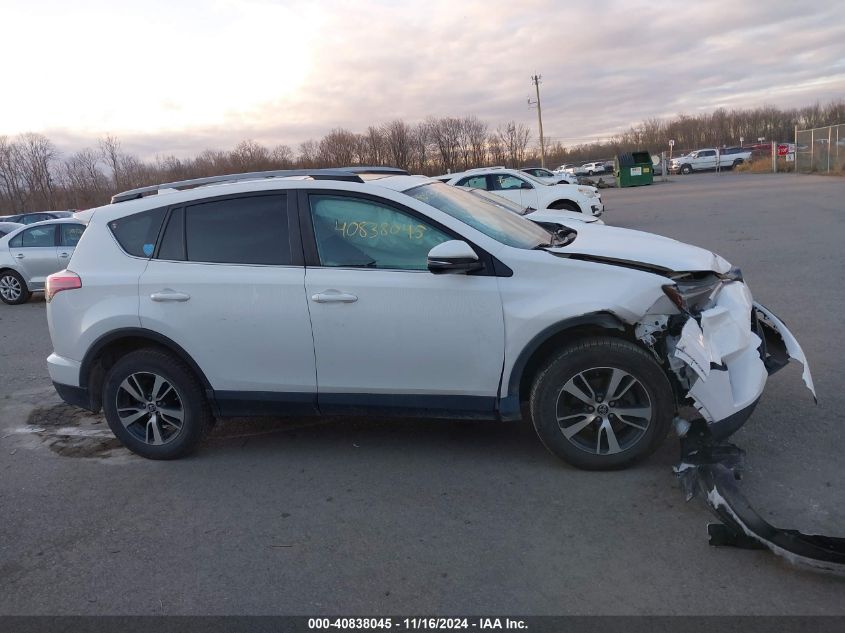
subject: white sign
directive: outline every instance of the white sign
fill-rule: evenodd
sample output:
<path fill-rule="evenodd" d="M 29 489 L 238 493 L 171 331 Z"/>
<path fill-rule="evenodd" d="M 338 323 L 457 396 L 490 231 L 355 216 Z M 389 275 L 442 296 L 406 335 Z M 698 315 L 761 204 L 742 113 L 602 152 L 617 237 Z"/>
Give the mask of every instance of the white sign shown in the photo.
<path fill-rule="evenodd" d="M 633 176 L 641 176 L 642 174 L 642 168 L 640 167 L 634 167 L 630 168 L 630 175 Z"/>
<path fill-rule="evenodd" d="M 795 153 L 787 153 L 786 156 L 786 161 L 789 162 L 793 162 L 795 159 Z"/>
<path fill-rule="evenodd" d="M 669 146 L 672 147 L 675 145 L 675 141 L 674 139 L 670 139 L 669 142 Z"/>

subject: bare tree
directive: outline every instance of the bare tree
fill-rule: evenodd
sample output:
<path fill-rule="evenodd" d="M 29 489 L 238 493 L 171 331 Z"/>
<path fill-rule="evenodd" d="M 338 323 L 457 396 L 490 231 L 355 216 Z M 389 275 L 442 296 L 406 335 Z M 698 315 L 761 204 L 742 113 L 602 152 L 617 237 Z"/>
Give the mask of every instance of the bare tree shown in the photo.
<path fill-rule="evenodd" d="M 518 124 L 514 121 L 510 121 L 503 126 L 499 126 L 497 133 L 507 156 L 507 162 L 511 167 L 518 168 L 523 164 L 526 150 L 530 136 L 530 129 L 526 126 L 522 124 Z"/>
<path fill-rule="evenodd" d="M 30 203 L 39 208 L 52 209 L 55 201 L 55 179 L 52 170 L 58 153 L 51 141 L 44 135 L 33 133 L 27 133 L 20 136 L 18 141 L 15 145 L 18 156 L 18 166 L 22 173 L 24 182 L 29 194 Z"/>
<path fill-rule="evenodd" d="M 275 147 L 271 153 L 270 159 L 273 164 L 273 168 L 278 169 L 288 169 L 292 167 L 294 162 L 293 150 L 287 145 L 281 144 Z"/>
<path fill-rule="evenodd" d="M 412 169 L 420 173 L 425 173 L 429 166 L 429 147 L 431 140 L 430 125 L 426 122 L 420 122 L 414 127 L 411 141 L 412 149 Z"/>
<path fill-rule="evenodd" d="M 314 168 L 319 166 L 319 145 L 317 141 L 311 139 L 300 144 L 298 160 L 299 167 L 304 168 Z"/>
<path fill-rule="evenodd" d="M 387 160 L 393 166 L 404 169 L 408 169 L 410 165 L 412 150 L 412 140 L 413 130 L 408 124 L 398 119 L 384 125 L 382 129 L 382 134 L 384 139 L 387 152 Z"/>
<path fill-rule="evenodd" d="M 319 159 L 326 166 L 332 166 L 334 167 L 351 165 L 354 161 L 356 151 L 357 139 L 355 134 L 343 128 L 336 128 L 324 137 L 319 143 Z"/>

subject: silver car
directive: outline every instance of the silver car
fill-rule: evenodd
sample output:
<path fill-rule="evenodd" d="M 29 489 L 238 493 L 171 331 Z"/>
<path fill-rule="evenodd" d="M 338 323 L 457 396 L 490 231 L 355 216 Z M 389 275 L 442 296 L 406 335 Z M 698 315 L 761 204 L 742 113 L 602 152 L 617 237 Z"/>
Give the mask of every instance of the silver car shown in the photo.
<path fill-rule="evenodd" d="M 46 277 L 51 274 L 65 268 L 85 228 L 85 223 L 73 218 L 67 218 L 40 222 L 19 228 L 0 238 L 0 300 L 7 304 L 14 305 L 25 303 L 33 292 L 43 291 Z"/>

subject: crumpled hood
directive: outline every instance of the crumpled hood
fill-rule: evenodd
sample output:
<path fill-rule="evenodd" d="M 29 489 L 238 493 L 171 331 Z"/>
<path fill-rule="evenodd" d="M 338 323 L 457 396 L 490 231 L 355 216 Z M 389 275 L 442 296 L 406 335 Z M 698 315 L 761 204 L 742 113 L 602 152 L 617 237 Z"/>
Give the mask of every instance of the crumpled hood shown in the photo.
<path fill-rule="evenodd" d="M 675 272 L 709 271 L 726 274 L 730 269 L 730 264 L 722 257 L 710 251 L 669 238 L 650 233 L 610 226 L 582 223 L 572 227 L 577 231 L 577 238 L 569 245 L 547 250 L 564 255 L 579 255 L 581 259 L 587 259 L 591 256 L 601 259 L 628 262 Z"/>

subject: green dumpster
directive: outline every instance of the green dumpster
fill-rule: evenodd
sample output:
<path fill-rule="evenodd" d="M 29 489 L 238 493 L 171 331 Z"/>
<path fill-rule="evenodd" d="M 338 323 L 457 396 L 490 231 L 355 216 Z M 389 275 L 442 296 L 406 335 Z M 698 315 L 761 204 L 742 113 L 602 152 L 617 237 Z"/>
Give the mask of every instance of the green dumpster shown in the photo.
<path fill-rule="evenodd" d="M 620 154 L 615 158 L 614 165 L 614 172 L 618 187 L 626 187 L 644 185 L 649 185 L 653 183 L 653 166 L 650 153 L 643 151 Z"/>

